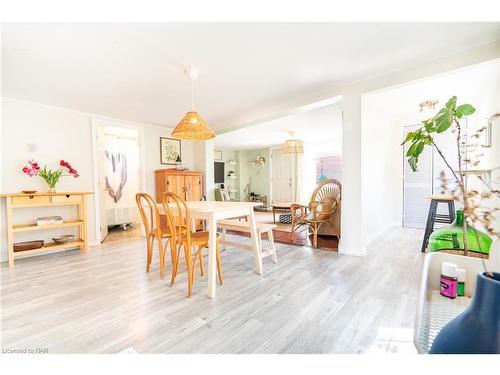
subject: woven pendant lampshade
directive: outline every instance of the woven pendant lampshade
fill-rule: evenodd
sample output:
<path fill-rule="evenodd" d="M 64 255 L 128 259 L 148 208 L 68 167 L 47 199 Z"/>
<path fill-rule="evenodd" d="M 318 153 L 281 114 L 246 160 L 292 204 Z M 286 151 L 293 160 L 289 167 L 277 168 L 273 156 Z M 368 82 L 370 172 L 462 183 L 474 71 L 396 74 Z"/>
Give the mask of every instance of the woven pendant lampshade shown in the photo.
<path fill-rule="evenodd" d="M 285 155 L 302 155 L 304 152 L 303 143 L 301 140 L 297 139 L 288 139 L 290 140 L 286 140 L 283 148 L 283 152 L 281 152 Z"/>
<path fill-rule="evenodd" d="M 203 119 L 194 109 L 194 82 L 197 78 L 199 73 L 197 68 L 192 67 L 187 67 L 185 71 L 186 76 L 191 80 L 191 104 L 192 110 L 186 113 L 186 114 L 178 124 L 172 133 L 172 137 L 182 140 L 207 140 L 215 138 L 215 133 L 206 123 Z"/>
<path fill-rule="evenodd" d="M 178 124 L 172 133 L 172 137 L 183 140 L 204 140 L 213 139 L 215 135 L 214 131 L 207 125 L 203 119 L 196 111 L 191 111 L 186 113 L 186 114 Z"/>

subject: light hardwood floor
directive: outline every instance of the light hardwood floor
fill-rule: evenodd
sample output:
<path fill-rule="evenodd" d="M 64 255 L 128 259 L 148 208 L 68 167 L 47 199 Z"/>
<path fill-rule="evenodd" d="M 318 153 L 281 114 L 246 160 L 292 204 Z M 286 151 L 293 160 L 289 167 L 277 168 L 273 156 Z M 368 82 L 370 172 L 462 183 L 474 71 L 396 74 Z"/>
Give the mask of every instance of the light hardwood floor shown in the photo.
<path fill-rule="evenodd" d="M 126 350 L 141 353 L 329 353 L 414 352 L 412 337 L 420 274 L 423 257 L 419 250 L 421 231 L 395 227 L 378 240 L 365 257 L 356 257 L 308 248 L 277 244 L 278 264 L 273 264 L 268 257 L 264 261 L 264 276 L 253 273 L 254 264 L 251 253 L 231 248 L 222 253 L 224 285 L 218 288 L 216 300 L 206 298 L 206 280 L 201 280 L 198 272 L 191 299 L 185 297 L 186 285 L 185 268 L 181 268 L 176 286 L 170 288 L 168 278 L 160 280 L 156 252 L 151 273 L 145 274 L 145 244 L 143 239 L 129 234 L 122 240 L 115 240 L 90 249 L 88 256 L 72 251 L 16 261 L 16 267 L 9 271 L 3 263 L 1 270 L 1 348 L 48 348 L 49 353 L 115 353 Z M 172 269 L 168 263 L 167 274 Z"/>

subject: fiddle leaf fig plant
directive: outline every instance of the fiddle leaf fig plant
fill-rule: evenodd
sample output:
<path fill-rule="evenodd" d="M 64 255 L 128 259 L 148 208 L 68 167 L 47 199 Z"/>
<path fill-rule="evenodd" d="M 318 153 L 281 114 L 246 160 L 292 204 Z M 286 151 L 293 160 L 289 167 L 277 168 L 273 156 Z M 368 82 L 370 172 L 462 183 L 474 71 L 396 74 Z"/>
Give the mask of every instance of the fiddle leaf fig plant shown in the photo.
<path fill-rule="evenodd" d="M 464 206 L 464 213 L 467 218 L 469 211 L 469 205 L 465 179 L 463 155 L 461 147 L 463 143 L 462 136 L 463 131 L 460 119 L 475 112 L 475 108 L 470 104 L 462 104 L 457 106 L 457 97 L 453 96 L 447 102 L 432 118 L 423 121 L 423 126 L 415 131 L 409 133 L 402 144 L 411 143 L 405 155 L 411 168 L 414 172 L 418 170 L 418 161 L 420 156 L 426 147 L 434 147 L 454 178 L 459 188 L 460 197 Z M 453 169 L 442 151 L 436 143 L 434 138 L 436 134 L 447 132 L 450 128 L 456 132 L 456 139 L 458 162 L 458 172 Z M 463 221 L 464 239 L 464 254 L 467 255 L 467 239 L 465 234 L 467 229 L 467 225 L 466 220 Z"/>

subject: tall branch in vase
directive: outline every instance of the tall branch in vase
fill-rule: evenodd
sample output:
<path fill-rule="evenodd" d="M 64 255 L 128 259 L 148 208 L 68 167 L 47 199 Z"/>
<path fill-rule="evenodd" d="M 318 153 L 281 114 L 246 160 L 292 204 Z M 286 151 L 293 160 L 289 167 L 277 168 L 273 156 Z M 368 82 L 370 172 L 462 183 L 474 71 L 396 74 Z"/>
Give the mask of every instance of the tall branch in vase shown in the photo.
<path fill-rule="evenodd" d="M 414 172 L 417 171 L 419 157 L 426 146 L 434 147 L 440 157 L 443 161 L 453 177 L 458 187 L 459 197 L 463 204 L 465 219 L 471 216 L 469 200 L 469 196 L 467 190 L 465 172 L 468 160 L 465 154 L 467 145 L 463 138 L 464 130 L 460 121 L 464 117 L 472 114 L 476 111 L 472 105 L 468 104 L 457 105 L 457 96 L 450 98 L 443 108 L 439 110 L 435 116 L 430 119 L 423 121 L 423 126 L 417 130 L 408 134 L 402 144 L 411 143 L 406 153 L 410 167 Z M 449 161 L 435 141 L 435 135 L 450 130 L 456 132 L 456 142 L 458 165 L 458 172 L 453 168 Z M 463 220 L 464 242 L 464 255 L 468 256 L 467 238 L 466 234 L 467 228 L 467 220 Z"/>

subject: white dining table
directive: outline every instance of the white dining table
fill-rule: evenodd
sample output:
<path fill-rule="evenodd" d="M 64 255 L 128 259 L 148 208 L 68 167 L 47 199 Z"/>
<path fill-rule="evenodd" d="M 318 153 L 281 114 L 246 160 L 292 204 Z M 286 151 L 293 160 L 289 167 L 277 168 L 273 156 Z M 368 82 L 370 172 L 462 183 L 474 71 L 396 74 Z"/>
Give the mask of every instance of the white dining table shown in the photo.
<path fill-rule="evenodd" d="M 260 202 L 247 202 L 195 201 L 186 201 L 191 220 L 200 219 L 205 220 L 209 234 L 208 261 L 208 289 L 207 294 L 209 298 L 215 298 L 216 292 L 216 247 L 217 225 L 217 220 L 221 220 L 226 219 L 243 216 L 247 217 L 250 228 L 255 266 L 255 272 L 260 275 L 263 274 L 262 258 L 258 240 L 254 207 L 262 205 Z M 159 213 L 164 214 L 162 205 L 158 203 Z"/>

